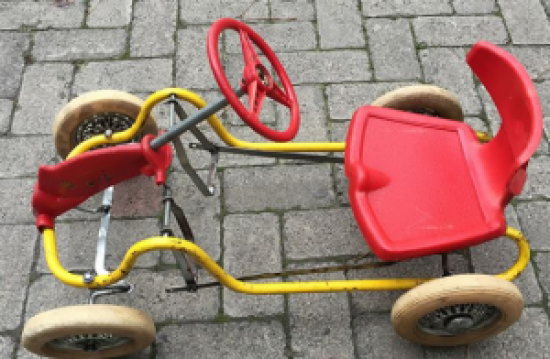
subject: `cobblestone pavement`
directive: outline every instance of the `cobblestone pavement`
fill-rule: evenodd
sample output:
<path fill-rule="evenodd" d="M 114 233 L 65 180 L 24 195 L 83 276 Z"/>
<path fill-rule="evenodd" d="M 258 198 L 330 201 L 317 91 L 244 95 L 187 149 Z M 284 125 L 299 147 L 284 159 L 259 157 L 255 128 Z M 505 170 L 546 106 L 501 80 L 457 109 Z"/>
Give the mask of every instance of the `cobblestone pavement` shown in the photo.
<path fill-rule="evenodd" d="M 128 91 L 144 98 L 157 89 L 174 86 L 189 88 L 210 100 L 221 97 L 208 64 L 205 48 L 206 32 L 212 22 L 221 17 L 235 17 L 246 21 L 268 41 L 286 67 L 301 103 L 302 125 L 297 140 L 343 140 L 352 111 L 387 91 L 409 83 L 434 83 L 453 91 L 461 99 L 468 121 L 475 129 L 496 132 L 499 120 L 487 94 L 464 62 L 467 49 L 481 38 L 503 46 L 521 60 L 536 83 L 545 113 L 550 111 L 550 0 L 227 0 L 74 0 L 64 6 L 53 0 L 0 1 L 0 188 L 0 232 L 4 241 L 0 257 L 2 285 L 0 300 L 0 358 L 34 358 L 19 344 L 23 323 L 36 313 L 61 306 L 85 303 L 87 292 L 62 285 L 51 276 L 43 260 L 42 242 L 34 227 L 30 199 L 38 164 L 57 162 L 50 128 L 57 111 L 73 97 L 87 91 L 108 88 Z M 526 232 L 534 253 L 527 270 L 516 282 L 525 296 L 526 308 L 520 322 L 498 337 L 474 345 L 449 349 L 423 348 L 400 339 L 392 330 L 388 314 L 399 293 L 353 293 L 252 297 L 214 288 L 194 294 L 165 294 L 165 287 L 181 283 L 171 255 L 154 253 L 141 258 L 128 280 L 137 286 L 132 294 L 101 300 L 144 309 L 155 318 L 158 334 L 154 345 L 134 358 L 550 358 L 549 298 L 550 286 L 550 159 L 546 134 L 531 164 L 527 190 L 508 207 L 509 222 Z M 201 247 L 234 275 L 336 263 L 369 251 L 353 220 L 346 196 L 346 183 L 341 166 L 222 155 L 217 196 L 205 200 L 178 167 L 171 179 L 178 202 L 184 206 Z M 131 242 L 157 233 L 160 195 L 149 179 L 137 179 L 116 187 L 108 262 L 115 266 Z M 92 214 L 75 211 L 61 217 L 57 223 L 61 261 L 73 271 L 92 268 L 98 221 Z M 453 271 L 495 273 L 509 265 L 516 255 L 512 245 L 501 239 L 450 256 Z M 380 272 L 381 277 L 441 275 L 439 257 L 429 257 L 406 262 Z M 258 139 L 230 110 L 222 118 L 239 138 Z M 227 35 L 223 50 L 228 61 L 240 58 L 236 40 Z M 265 108 L 275 125 L 282 126 L 287 115 L 279 108 Z M 375 277 L 376 272 L 353 272 L 326 276 L 333 279 Z M 166 106 L 162 105 L 155 110 L 160 123 L 166 125 Z M 207 170 L 206 157 L 193 153 L 194 164 Z M 238 76 L 237 65 L 227 67 L 230 74 Z M 91 209 L 98 203 L 95 197 L 84 205 Z"/>

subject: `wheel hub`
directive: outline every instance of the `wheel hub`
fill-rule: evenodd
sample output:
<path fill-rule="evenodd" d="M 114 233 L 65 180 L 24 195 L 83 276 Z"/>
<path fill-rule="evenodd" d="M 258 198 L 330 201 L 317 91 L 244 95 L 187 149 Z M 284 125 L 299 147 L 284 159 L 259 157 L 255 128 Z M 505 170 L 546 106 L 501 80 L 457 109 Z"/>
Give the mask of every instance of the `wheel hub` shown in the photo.
<path fill-rule="evenodd" d="M 496 307 L 487 304 L 471 303 L 460 304 L 444 307 L 427 314 L 418 320 L 417 327 L 424 332 L 435 335 L 450 336 L 464 334 L 470 331 L 481 329 L 493 323 L 499 319 L 501 315 L 500 310 Z"/>
<path fill-rule="evenodd" d="M 92 352 L 115 348 L 128 344 L 132 339 L 124 337 L 119 337 L 115 335 L 106 333 L 91 333 L 89 334 L 82 334 L 74 335 L 52 340 L 49 345 L 57 349 Z"/>
<path fill-rule="evenodd" d="M 109 136 L 116 132 L 121 132 L 131 127 L 134 121 L 131 117 L 118 113 L 98 113 L 85 121 L 79 126 L 75 132 L 75 143 L 80 143 L 94 136 L 104 134 Z"/>

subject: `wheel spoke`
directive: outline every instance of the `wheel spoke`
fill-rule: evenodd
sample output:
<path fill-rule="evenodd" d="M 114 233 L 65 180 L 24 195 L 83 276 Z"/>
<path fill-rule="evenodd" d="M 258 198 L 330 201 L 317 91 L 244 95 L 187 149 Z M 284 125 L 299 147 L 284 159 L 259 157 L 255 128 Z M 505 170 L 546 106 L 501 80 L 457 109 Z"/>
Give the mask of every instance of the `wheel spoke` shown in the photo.
<path fill-rule="evenodd" d="M 267 96 L 271 98 L 281 104 L 287 107 L 291 107 L 291 102 L 287 95 L 280 89 L 276 83 L 273 83 L 273 87 L 267 92 Z"/>
<path fill-rule="evenodd" d="M 249 83 L 247 87 L 248 96 L 249 102 L 249 111 L 258 116 L 261 110 L 263 101 L 266 95 L 266 92 L 258 86 L 258 81 L 254 81 Z"/>
<path fill-rule="evenodd" d="M 259 58 L 248 35 L 243 31 L 239 31 L 239 34 L 242 48 L 245 66 L 250 66 L 251 64 L 255 65 L 260 62 Z"/>

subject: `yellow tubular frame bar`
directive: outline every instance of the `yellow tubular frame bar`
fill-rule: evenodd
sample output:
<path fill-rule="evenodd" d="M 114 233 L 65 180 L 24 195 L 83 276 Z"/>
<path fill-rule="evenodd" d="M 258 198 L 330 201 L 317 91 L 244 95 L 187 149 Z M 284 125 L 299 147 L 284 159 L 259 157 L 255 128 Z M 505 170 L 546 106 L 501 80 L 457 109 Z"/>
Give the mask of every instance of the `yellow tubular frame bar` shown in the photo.
<path fill-rule="evenodd" d="M 189 255 L 195 260 L 223 285 L 234 291 L 249 294 L 271 294 L 362 291 L 402 290 L 410 289 L 433 278 L 362 279 L 358 280 L 341 280 L 306 282 L 250 283 L 237 280 L 227 273 L 198 246 L 187 240 L 171 237 L 152 237 L 138 242 L 130 247 L 118 268 L 109 274 L 96 276 L 92 282 L 85 283 L 82 275 L 73 274 L 64 269 L 60 263 L 57 253 L 54 229 L 45 229 L 43 233 L 46 262 L 54 276 L 64 283 L 75 287 L 98 288 L 113 284 L 124 278 L 131 270 L 139 256 L 152 250 L 162 250 L 181 251 Z M 525 268 L 529 261 L 530 250 L 527 241 L 520 231 L 509 227 L 505 235 L 517 244 L 519 253 L 518 258 L 512 267 L 506 271 L 495 276 L 511 281 L 517 277 Z"/>

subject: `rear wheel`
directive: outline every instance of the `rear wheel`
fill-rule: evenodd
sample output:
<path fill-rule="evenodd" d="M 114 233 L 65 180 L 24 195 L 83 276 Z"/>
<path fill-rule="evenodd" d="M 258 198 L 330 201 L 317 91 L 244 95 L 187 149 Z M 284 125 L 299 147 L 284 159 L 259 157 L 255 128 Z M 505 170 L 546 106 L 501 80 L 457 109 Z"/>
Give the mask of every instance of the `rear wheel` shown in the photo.
<path fill-rule="evenodd" d="M 495 335 L 501 332 L 517 321 L 520 317 L 523 309 L 523 297 L 515 285 L 503 279 L 486 275 L 466 274 L 447 277 L 431 281 L 414 288 L 403 295 L 397 300 L 392 310 L 391 317 L 394 328 L 399 335 L 409 340 L 420 344 L 432 346 L 454 346 L 476 342 Z"/>
<path fill-rule="evenodd" d="M 22 342 L 25 348 L 34 353 L 43 356 L 61 358 L 90 358 L 122 356 L 144 349 L 154 341 L 156 332 L 154 324 L 150 316 L 143 312 L 135 309 L 120 306 L 106 305 L 83 305 L 79 306 L 64 307 L 40 313 L 29 320 L 25 325 L 22 336 Z"/>
<path fill-rule="evenodd" d="M 143 101 L 137 97 L 125 92 L 113 90 L 100 90 L 86 93 L 70 101 L 58 114 L 53 125 L 53 132 L 56 150 L 60 156 L 64 159 L 76 145 L 93 136 L 110 132 L 121 132 L 132 126 L 140 111 Z M 155 120 L 151 114 L 143 123 L 137 137 L 149 134 L 158 134 L 158 128 Z"/>
<path fill-rule="evenodd" d="M 457 97 L 450 92 L 442 88 L 431 85 L 412 85 L 399 88 L 389 92 L 378 98 L 370 105 L 373 106 L 389 108 L 443 118 L 460 121 L 464 120 L 462 108 Z"/>

